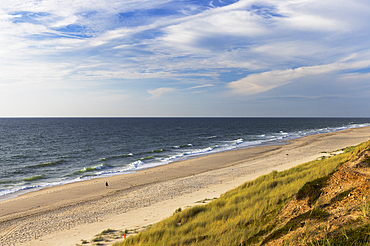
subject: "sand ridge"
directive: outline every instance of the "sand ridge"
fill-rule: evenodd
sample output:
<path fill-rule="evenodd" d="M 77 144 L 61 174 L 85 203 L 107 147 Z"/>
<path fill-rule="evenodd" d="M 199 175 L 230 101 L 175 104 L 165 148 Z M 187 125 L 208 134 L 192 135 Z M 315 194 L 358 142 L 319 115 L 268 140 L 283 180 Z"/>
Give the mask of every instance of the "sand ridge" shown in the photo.
<path fill-rule="evenodd" d="M 268 146 L 225 152 L 179 162 L 144 170 L 137 173 L 97 179 L 49 188 L 25 194 L 13 199 L 0 202 L 0 245 L 74 245 L 82 239 L 91 239 L 95 235 L 108 228 L 123 230 L 142 226 L 154 223 L 171 215 L 176 208 L 189 206 L 200 200 L 207 198 L 211 199 L 247 181 L 275 170 L 280 171 L 317 158 L 323 155 L 323 152 L 332 152 L 345 147 L 356 145 L 370 139 L 370 127 L 366 127 L 325 134 L 314 135 L 290 141 L 290 144 Z M 107 189 L 105 182 L 110 183 Z"/>

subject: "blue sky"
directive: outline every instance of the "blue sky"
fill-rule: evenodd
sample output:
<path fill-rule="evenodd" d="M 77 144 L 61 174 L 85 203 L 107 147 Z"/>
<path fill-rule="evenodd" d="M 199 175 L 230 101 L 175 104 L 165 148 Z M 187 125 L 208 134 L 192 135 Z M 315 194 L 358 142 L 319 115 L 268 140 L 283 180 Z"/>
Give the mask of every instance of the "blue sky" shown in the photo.
<path fill-rule="evenodd" d="M 341 116 L 370 117 L 370 16 L 370 2 L 365 0 L 344 1 L 340 0 L 256 0 L 222 0 L 206 1 L 184 0 L 62 0 L 1 0 L 0 8 L 0 117 L 25 116 L 114 116 L 123 117 L 146 116 Z"/>

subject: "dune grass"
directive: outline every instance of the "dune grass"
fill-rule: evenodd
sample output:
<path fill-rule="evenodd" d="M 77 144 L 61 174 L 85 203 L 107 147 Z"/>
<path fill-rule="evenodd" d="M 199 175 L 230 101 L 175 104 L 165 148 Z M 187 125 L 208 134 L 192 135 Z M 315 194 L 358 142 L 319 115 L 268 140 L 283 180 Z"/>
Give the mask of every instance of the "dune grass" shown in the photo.
<path fill-rule="evenodd" d="M 268 226 L 268 222 L 275 218 L 278 212 L 305 184 L 317 179 L 331 174 L 347 161 L 355 159 L 358 153 L 369 147 L 370 141 L 357 146 L 345 149 L 344 153 L 326 159 L 313 161 L 305 163 L 285 171 L 280 172 L 274 171 L 267 175 L 262 176 L 225 193 L 219 198 L 205 205 L 197 205 L 179 212 L 168 218 L 154 225 L 148 230 L 141 231 L 138 235 L 130 237 L 124 241 L 116 243 L 113 246 L 134 245 L 244 245 L 261 242 L 266 235 L 275 229 L 274 227 Z M 310 192 L 310 187 L 307 188 L 308 192 Z"/>
<path fill-rule="evenodd" d="M 352 246 L 369 245 L 370 237 L 370 224 L 365 224 L 363 226 L 345 231 L 343 231 L 343 233 L 333 236 L 332 237 L 314 241 L 307 245 L 310 246 L 321 246 L 325 245 L 330 246 Z"/>

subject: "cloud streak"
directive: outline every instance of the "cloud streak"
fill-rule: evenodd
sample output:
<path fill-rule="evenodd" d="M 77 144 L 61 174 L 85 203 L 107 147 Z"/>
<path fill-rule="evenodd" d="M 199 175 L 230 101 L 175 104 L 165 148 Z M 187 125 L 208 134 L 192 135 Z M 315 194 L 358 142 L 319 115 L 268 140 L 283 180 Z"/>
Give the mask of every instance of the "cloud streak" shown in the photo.
<path fill-rule="evenodd" d="M 246 96 L 265 92 L 275 88 L 292 82 L 298 79 L 303 77 L 316 75 L 326 73 L 332 72 L 336 70 L 334 66 L 328 65 L 324 65 L 322 66 L 302 67 L 294 69 L 278 70 L 270 71 L 258 74 L 253 74 L 246 77 L 237 81 L 229 83 L 228 86 L 233 92 L 233 94 L 238 94 Z"/>
<path fill-rule="evenodd" d="M 312 76 L 326 74 L 335 73 L 337 74 L 341 72 L 346 71 L 346 73 L 351 73 L 351 70 L 356 69 L 366 68 L 370 66 L 370 60 L 364 60 L 360 62 L 335 63 L 324 65 L 301 67 L 295 69 L 277 70 L 260 73 L 252 74 L 246 77 L 234 82 L 229 83 L 227 87 L 232 90 L 232 94 L 236 94 L 244 96 L 252 95 L 262 93 L 287 84 L 298 81 L 303 78 Z"/>
<path fill-rule="evenodd" d="M 165 94 L 172 92 L 176 91 L 175 90 L 174 88 L 164 87 L 161 88 L 159 88 L 152 90 L 147 90 L 148 93 L 152 95 L 152 96 L 148 98 L 151 99 L 157 99 L 164 95 Z"/>

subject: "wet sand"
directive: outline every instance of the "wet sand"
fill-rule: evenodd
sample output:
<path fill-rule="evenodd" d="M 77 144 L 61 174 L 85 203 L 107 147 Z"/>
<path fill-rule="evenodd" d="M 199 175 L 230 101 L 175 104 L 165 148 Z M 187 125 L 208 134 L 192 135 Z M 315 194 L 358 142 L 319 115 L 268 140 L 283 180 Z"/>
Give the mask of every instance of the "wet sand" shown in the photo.
<path fill-rule="evenodd" d="M 102 231 L 108 228 L 120 230 L 133 229 L 154 223 L 171 215 L 176 208 L 190 206 L 203 199 L 218 197 L 223 193 L 247 181 L 275 170 L 284 170 L 297 165 L 320 157 L 326 152 L 333 152 L 342 148 L 359 144 L 370 139 L 370 127 L 366 127 L 325 134 L 316 135 L 294 140 L 288 144 L 266 146 L 225 152 L 183 161 L 140 171 L 136 173 L 97 179 L 54 187 L 28 193 L 12 199 L 0 202 L 0 245 L 74 245 L 82 239 L 89 240 Z M 107 181 L 109 186 L 104 186 Z"/>

